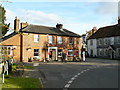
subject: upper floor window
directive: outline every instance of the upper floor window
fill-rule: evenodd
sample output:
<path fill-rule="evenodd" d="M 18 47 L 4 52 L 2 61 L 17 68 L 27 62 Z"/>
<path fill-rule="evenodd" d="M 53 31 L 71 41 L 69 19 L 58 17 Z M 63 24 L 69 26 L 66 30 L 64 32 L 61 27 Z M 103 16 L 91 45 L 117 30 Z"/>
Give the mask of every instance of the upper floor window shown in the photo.
<path fill-rule="evenodd" d="M 118 42 L 120 45 L 120 36 L 118 36 Z"/>
<path fill-rule="evenodd" d="M 34 42 L 37 43 L 39 42 L 39 36 L 40 35 L 36 34 L 34 36 Z"/>
<path fill-rule="evenodd" d="M 108 40 L 105 38 L 104 40 L 104 44 L 107 45 Z"/>
<path fill-rule="evenodd" d="M 69 39 L 69 44 L 73 44 L 73 38 L 71 36 Z"/>
<path fill-rule="evenodd" d="M 49 43 L 53 43 L 53 36 L 49 36 Z"/>
<path fill-rule="evenodd" d="M 120 56 L 120 48 L 118 48 L 118 56 Z"/>
<path fill-rule="evenodd" d="M 62 44 L 62 37 L 58 37 L 58 43 L 61 44 Z"/>
<path fill-rule="evenodd" d="M 99 44 L 100 46 L 102 44 L 102 40 L 100 38 L 98 42 Z"/>
<path fill-rule="evenodd" d="M 90 45 L 93 45 L 93 40 L 90 40 Z"/>

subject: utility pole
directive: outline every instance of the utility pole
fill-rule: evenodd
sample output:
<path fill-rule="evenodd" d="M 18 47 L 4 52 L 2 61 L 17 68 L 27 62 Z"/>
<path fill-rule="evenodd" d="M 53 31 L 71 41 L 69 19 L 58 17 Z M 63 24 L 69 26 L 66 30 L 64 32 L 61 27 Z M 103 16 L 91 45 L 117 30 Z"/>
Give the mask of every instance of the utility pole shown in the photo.
<path fill-rule="evenodd" d="M 82 36 L 83 48 L 83 61 L 85 61 L 85 46 L 86 38 L 86 34 L 83 34 Z"/>

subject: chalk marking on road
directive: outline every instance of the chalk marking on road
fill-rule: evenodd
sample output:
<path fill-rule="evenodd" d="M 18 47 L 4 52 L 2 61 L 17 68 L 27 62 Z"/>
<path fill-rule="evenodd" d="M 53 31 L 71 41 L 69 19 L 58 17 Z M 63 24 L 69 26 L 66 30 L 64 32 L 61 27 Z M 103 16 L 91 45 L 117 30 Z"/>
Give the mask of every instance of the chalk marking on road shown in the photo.
<path fill-rule="evenodd" d="M 72 80 L 68 82 L 69 84 L 73 82 Z"/>
<path fill-rule="evenodd" d="M 70 84 L 67 84 L 63 87 L 68 88 L 69 88 Z"/>

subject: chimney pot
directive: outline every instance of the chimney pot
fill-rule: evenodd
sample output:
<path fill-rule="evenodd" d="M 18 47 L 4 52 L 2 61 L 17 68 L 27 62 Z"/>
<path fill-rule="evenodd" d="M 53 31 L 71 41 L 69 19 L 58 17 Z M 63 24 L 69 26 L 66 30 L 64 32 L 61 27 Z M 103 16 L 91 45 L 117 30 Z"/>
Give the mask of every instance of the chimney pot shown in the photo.
<path fill-rule="evenodd" d="M 58 24 L 57 22 L 56 28 L 60 30 L 62 30 L 63 26 L 62 24 Z"/>
<path fill-rule="evenodd" d="M 19 24 L 20 20 L 16 18 L 18 17 L 16 15 L 14 22 L 14 29 L 17 33 L 19 30 Z"/>

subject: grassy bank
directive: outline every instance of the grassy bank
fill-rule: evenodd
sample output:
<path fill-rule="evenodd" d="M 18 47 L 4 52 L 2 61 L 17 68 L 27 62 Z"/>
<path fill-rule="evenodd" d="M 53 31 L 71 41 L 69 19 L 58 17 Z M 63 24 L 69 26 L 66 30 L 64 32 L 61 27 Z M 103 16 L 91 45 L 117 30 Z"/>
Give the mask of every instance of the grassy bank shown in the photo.
<path fill-rule="evenodd" d="M 42 88 L 42 86 L 38 78 L 27 77 L 26 79 L 26 77 L 16 76 L 14 75 L 17 73 L 16 70 L 16 64 L 13 64 L 12 67 L 12 71 L 13 72 L 9 73 L 8 77 L 6 74 L 5 76 L 5 80 L 3 86 L 2 84 L 2 88 Z M 24 69 L 36 69 L 34 67 L 26 65 L 24 65 Z"/>
<path fill-rule="evenodd" d="M 15 78 L 11 77 L 13 78 L 5 78 L 5 82 L 2 87 L 3 88 L 42 88 L 41 84 L 40 83 L 39 79 L 35 78 L 37 79 L 33 78 L 29 78 L 19 77 L 13 77 Z"/>

